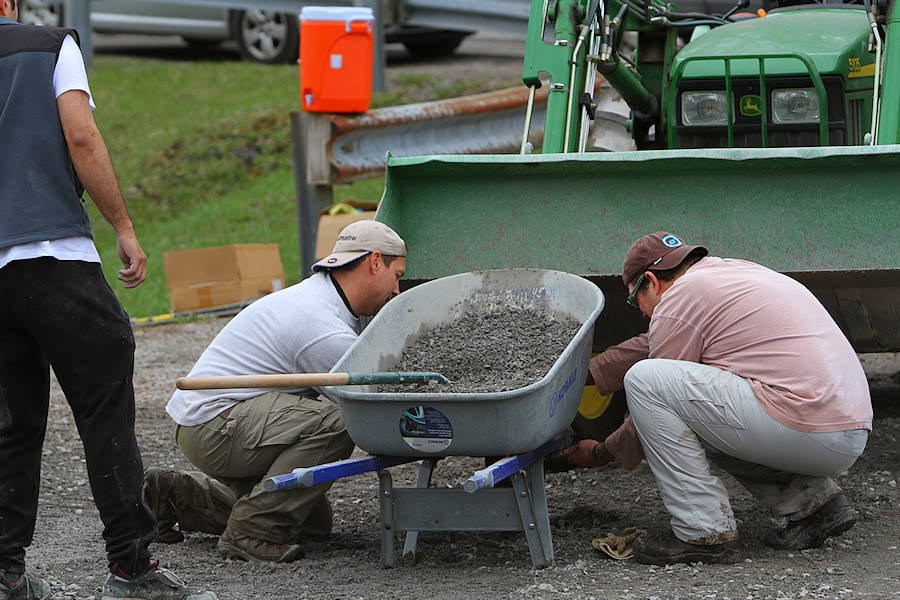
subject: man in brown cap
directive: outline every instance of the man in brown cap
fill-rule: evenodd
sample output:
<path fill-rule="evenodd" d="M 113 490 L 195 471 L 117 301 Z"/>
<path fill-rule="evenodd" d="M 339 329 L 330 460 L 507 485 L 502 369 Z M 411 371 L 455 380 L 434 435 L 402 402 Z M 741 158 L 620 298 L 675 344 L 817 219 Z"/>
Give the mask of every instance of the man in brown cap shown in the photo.
<path fill-rule="evenodd" d="M 584 440 L 566 451 L 573 465 L 588 467 L 616 460 L 631 470 L 646 457 L 671 517 L 672 532 L 660 539 L 638 538 L 633 545 L 636 560 L 649 564 L 735 562 L 741 555 L 737 526 L 724 485 L 709 469 L 712 462 L 730 473 L 783 523 L 766 533 L 762 541 L 773 548 L 792 550 L 814 547 L 852 527 L 858 517 L 832 476 L 850 467 L 864 449 L 872 423 L 872 407 L 866 378 L 854 350 L 825 309 L 807 289 L 794 280 L 752 262 L 708 256 L 706 247 L 688 245 L 678 236 L 661 231 L 638 239 L 626 253 L 622 277 L 629 291 L 627 301 L 650 319 L 648 332 L 607 350 L 591 360 L 589 381 L 605 394 L 625 388 L 630 418 L 604 441 Z"/>
<path fill-rule="evenodd" d="M 225 554 L 257 562 L 289 562 L 302 557 L 301 541 L 329 534 L 332 524 L 330 507 L 325 494 L 331 483 L 273 493 L 264 491 L 263 480 L 298 468 L 346 459 L 354 449 L 336 404 L 328 399 L 329 389 L 304 387 L 293 389 L 176 390 L 166 409 L 176 424 L 176 440 L 183 453 L 200 472 L 148 469 L 144 479 L 147 502 L 159 520 L 160 542 L 181 542 L 185 530 L 220 535 L 218 546 Z M 203 352 L 189 376 L 210 376 L 328 372 L 350 347 L 371 317 L 399 292 L 399 281 L 405 271 L 406 244 L 395 231 L 380 222 L 365 220 L 348 225 L 339 236 L 332 253 L 313 266 L 314 273 L 300 283 L 257 300 L 232 319 Z"/>

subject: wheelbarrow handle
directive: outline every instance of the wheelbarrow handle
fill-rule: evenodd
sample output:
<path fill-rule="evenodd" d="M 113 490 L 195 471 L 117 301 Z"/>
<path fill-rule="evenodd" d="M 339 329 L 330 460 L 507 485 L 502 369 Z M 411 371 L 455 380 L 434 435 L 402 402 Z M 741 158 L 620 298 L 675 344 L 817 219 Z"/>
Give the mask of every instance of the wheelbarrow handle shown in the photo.
<path fill-rule="evenodd" d="M 181 377 L 176 382 L 176 388 L 183 390 L 269 388 L 295 388 L 302 387 L 381 384 L 426 383 L 430 381 L 436 381 L 440 383 L 451 383 L 446 378 L 437 373 L 419 372 L 377 372 L 375 373 L 325 373 L 279 374 L 198 377 Z"/>

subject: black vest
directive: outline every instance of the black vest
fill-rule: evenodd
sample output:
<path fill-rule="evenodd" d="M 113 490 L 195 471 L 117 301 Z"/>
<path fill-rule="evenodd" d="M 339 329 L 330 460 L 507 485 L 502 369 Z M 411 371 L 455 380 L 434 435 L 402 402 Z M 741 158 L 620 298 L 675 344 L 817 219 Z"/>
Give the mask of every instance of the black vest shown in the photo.
<path fill-rule="evenodd" d="M 0 249 L 30 242 L 51 240 L 77 236 L 92 237 L 89 219 L 80 199 L 83 189 L 77 179 L 59 119 L 53 84 L 53 76 L 59 52 L 66 35 L 74 31 L 70 29 L 21 25 L 0 16 Z"/>

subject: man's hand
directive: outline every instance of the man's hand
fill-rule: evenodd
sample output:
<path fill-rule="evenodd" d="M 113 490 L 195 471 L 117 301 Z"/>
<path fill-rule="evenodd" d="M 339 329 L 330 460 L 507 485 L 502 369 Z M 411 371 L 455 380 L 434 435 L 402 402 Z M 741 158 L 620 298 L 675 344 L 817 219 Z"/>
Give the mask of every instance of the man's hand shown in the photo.
<path fill-rule="evenodd" d="M 594 440 L 585 439 L 568 448 L 564 449 L 564 453 L 569 457 L 569 461 L 573 466 L 585 468 L 595 467 L 610 462 L 614 459 L 605 448 L 603 442 L 598 442 Z M 595 447 L 597 447 L 597 452 L 593 452 Z"/>
<path fill-rule="evenodd" d="M 147 258 L 138 241 L 136 235 L 132 234 L 119 237 L 117 243 L 117 253 L 125 268 L 119 270 L 118 275 L 118 279 L 124 282 L 125 289 L 134 288 L 141 284 L 146 279 L 146 268 Z"/>

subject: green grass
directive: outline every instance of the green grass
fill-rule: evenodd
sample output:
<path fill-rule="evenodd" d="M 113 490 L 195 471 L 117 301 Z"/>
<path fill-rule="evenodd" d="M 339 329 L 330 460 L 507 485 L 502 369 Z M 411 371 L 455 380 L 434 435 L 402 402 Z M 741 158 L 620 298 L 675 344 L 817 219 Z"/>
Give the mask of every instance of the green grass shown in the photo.
<path fill-rule="evenodd" d="M 96 243 L 104 263 L 104 272 L 130 315 L 138 318 L 169 312 L 163 256 L 168 251 L 238 243 L 278 243 L 288 285 L 301 280 L 290 134 L 289 112 L 300 110 L 297 66 L 262 66 L 247 62 L 180 62 L 98 55 L 88 76 L 97 107 L 95 117 L 112 155 L 119 181 L 143 247 L 149 258 L 147 281 L 136 289 L 125 291 L 115 277 L 120 264 L 115 254 L 115 239 L 110 227 L 89 202 Z M 461 89 L 477 90 L 476 84 L 443 85 L 438 77 L 406 77 L 390 93 L 373 95 L 373 107 L 389 105 L 417 97 L 435 98 L 458 94 Z M 334 188 L 336 201 L 352 198 L 375 201 L 381 198 L 383 180 L 377 179 Z"/>

